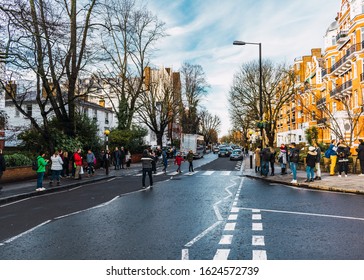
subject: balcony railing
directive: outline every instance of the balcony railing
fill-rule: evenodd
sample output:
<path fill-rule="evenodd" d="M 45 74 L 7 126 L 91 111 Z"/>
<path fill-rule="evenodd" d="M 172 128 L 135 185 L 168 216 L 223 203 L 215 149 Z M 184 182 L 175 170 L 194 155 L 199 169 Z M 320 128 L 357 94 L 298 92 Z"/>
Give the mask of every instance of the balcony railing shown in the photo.
<path fill-rule="evenodd" d="M 330 69 L 331 71 L 329 72 L 333 72 L 339 68 L 346 62 L 348 62 L 348 58 L 350 58 L 354 53 L 362 51 L 364 48 L 364 41 L 360 42 L 362 43 L 355 44 L 348 48 L 345 53 L 343 57 L 333 65 L 332 65 Z M 350 67 L 351 65 L 347 63 L 346 67 Z M 325 74 L 327 74 L 326 72 Z M 322 76 L 324 76 L 323 74 Z"/>
<path fill-rule="evenodd" d="M 348 31 L 341 31 L 337 34 L 336 39 L 337 43 L 341 43 L 345 41 L 347 39 L 348 35 Z"/>
<path fill-rule="evenodd" d="M 326 121 L 327 123 L 327 118 L 322 118 L 317 120 L 317 125 L 322 127 L 325 126 Z"/>
<path fill-rule="evenodd" d="M 318 101 L 316 103 L 317 107 L 320 108 L 318 107 L 323 107 L 326 103 L 326 97 L 325 97 L 318 99 Z"/>
<path fill-rule="evenodd" d="M 330 97 L 336 98 L 340 98 L 342 96 L 348 95 L 348 93 L 351 93 L 352 84 L 352 80 L 349 80 L 336 88 L 330 92 Z"/>

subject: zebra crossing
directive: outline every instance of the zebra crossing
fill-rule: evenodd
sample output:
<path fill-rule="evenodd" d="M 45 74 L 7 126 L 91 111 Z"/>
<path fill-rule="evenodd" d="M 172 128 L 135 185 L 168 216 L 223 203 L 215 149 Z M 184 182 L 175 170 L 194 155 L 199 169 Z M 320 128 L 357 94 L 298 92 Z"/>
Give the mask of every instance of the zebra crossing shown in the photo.
<path fill-rule="evenodd" d="M 193 176 L 197 174 L 199 176 L 208 176 L 215 175 L 224 176 L 228 176 L 232 175 L 235 171 L 223 171 L 209 170 L 203 171 L 185 172 L 181 173 L 175 172 L 177 171 L 172 172 L 168 172 L 166 173 L 162 171 L 160 171 L 155 174 L 152 175 L 155 176 L 161 176 L 159 175 L 174 176 L 178 175 L 185 176 Z M 137 173 L 139 174 L 135 174 L 134 176 L 142 176 L 142 173 Z"/>

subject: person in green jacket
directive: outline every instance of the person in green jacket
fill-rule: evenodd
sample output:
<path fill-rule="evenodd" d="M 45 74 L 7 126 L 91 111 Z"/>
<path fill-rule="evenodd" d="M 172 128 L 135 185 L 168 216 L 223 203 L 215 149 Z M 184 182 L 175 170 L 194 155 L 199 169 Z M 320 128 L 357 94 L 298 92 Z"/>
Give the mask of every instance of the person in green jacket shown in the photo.
<path fill-rule="evenodd" d="M 46 169 L 46 165 L 48 164 L 48 160 L 44 159 L 45 153 L 43 152 L 44 151 L 40 152 L 38 158 L 37 156 L 37 161 L 38 167 L 36 173 L 37 171 L 37 186 L 36 191 L 42 191 L 46 189 L 43 186 L 43 180 Z"/>

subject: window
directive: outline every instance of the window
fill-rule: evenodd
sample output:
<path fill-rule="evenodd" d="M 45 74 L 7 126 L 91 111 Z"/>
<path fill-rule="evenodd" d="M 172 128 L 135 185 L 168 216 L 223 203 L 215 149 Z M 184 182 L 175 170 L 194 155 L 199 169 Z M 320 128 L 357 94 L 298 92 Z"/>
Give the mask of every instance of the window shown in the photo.
<path fill-rule="evenodd" d="M 353 97 L 353 104 L 354 102 L 353 107 L 355 108 L 359 106 L 358 101 L 358 93 L 355 89 L 354 96 L 353 95 L 354 99 Z"/>
<path fill-rule="evenodd" d="M 97 120 L 97 110 L 95 109 L 93 109 L 93 120 Z"/>
<path fill-rule="evenodd" d="M 316 120 L 316 115 L 315 111 L 312 111 L 312 120 Z"/>
<path fill-rule="evenodd" d="M 105 124 L 109 124 L 109 113 L 105 113 Z"/>

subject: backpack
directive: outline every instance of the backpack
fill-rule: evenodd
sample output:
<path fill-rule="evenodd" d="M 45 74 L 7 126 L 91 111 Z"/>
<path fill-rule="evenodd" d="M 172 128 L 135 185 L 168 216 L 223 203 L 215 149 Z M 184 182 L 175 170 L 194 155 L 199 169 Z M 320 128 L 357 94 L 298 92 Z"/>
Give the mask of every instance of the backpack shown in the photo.
<path fill-rule="evenodd" d="M 32 162 L 32 170 L 37 171 L 38 169 L 38 159 L 36 159 L 36 160 Z"/>
<path fill-rule="evenodd" d="M 290 157 L 290 161 L 293 162 L 298 163 L 299 159 L 299 152 L 295 149 L 294 149 L 291 154 Z"/>

